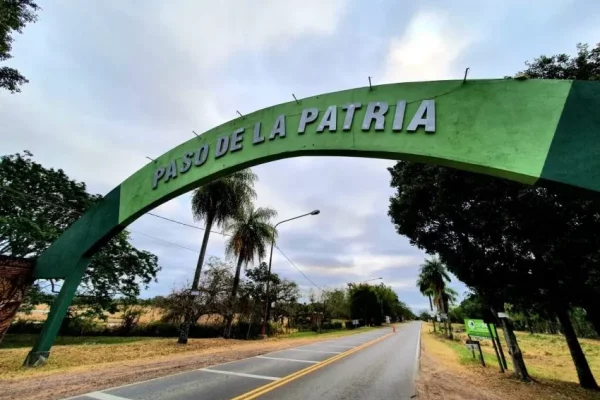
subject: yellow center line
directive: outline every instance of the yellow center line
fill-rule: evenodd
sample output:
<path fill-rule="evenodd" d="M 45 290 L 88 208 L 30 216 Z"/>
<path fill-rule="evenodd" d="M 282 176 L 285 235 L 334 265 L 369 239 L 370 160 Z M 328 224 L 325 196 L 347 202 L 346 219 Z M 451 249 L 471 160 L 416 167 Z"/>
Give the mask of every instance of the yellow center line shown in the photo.
<path fill-rule="evenodd" d="M 249 400 L 254 399 L 262 395 L 286 384 L 334 362 L 349 355 L 359 351 L 367 347 L 385 339 L 394 334 L 393 331 L 389 333 L 359 346 L 339 354 L 328 359 L 281 378 L 280 380 L 269 383 L 234 398 L 231 400 Z"/>

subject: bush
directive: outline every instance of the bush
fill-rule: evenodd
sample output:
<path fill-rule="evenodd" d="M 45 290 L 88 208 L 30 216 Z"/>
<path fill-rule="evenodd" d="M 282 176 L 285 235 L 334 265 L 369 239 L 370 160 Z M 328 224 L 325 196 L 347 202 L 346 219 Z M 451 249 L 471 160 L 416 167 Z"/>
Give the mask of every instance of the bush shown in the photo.
<path fill-rule="evenodd" d="M 148 323 L 141 323 L 131 328 L 120 326 L 110 328 L 103 326 L 99 323 L 88 319 L 74 318 L 65 323 L 60 335 L 63 336 L 118 336 L 165 337 L 179 337 L 179 325 L 171 323 L 157 321 Z M 222 336 L 224 325 L 194 325 L 190 327 L 189 338 L 214 338 Z M 261 328 L 260 324 L 254 324 L 242 323 L 240 324 L 234 324 L 232 328 L 232 338 L 244 339 L 249 338 L 256 338 L 260 334 Z M 37 334 L 41 333 L 43 324 L 38 322 L 28 321 L 16 321 L 12 323 L 7 332 L 13 334 Z M 271 334 L 273 327 L 270 325 L 267 326 L 267 334 Z"/>
<path fill-rule="evenodd" d="M 39 334 L 42 329 L 42 323 L 33 321 L 27 321 L 19 320 L 12 323 L 6 333 L 17 334 Z"/>

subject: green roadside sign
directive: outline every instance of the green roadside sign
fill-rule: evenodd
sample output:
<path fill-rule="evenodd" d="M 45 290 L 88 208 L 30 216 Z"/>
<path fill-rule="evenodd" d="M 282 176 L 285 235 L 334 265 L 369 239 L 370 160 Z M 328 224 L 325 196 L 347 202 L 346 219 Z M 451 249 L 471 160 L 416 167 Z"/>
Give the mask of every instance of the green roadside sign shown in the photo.
<path fill-rule="evenodd" d="M 467 334 L 473 337 L 487 338 L 491 338 L 490 333 L 487 325 L 483 320 L 477 319 L 464 319 Z M 497 338 L 497 332 L 493 324 L 490 324 L 490 328 L 495 338 Z"/>

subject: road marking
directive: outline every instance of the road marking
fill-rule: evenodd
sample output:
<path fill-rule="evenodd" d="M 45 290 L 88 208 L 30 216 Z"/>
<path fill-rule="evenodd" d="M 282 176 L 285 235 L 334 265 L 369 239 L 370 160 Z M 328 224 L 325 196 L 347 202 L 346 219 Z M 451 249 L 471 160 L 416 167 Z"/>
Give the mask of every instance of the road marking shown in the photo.
<path fill-rule="evenodd" d="M 232 375 L 238 376 L 258 379 L 269 380 L 274 381 L 279 380 L 282 378 L 269 376 L 249 374 L 237 372 L 220 370 L 211 369 L 207 368 L 202 368 L 204 369 L 199 369 L 199 371 L 215 373 L 219 374 Z M 105 399 L 108 400 L 110 399 Z"/>
<path fill-rule="evenodd" d="M 112 387 L 104 390 L 112 390 L 127 387 L 139 385 L 179 375 L 187 374 L 195 370 L 188 370 L 154 378 L 153 378 Z M 100 392 L 94 392 L 90 393 L 82 394 L 70 397 L 64 400 L 72 400 L 79 397 L 84 396 L 90 396 L 91 393 L 95 396 L 113 396 L 109 399 L 108 397 L 103 397 L 103 399 L 110 400 L 131 400 L 121 397 L 115 396 Z M 340 336 L 338 340 L 344 340 L 347 338 L 352 339 L 354 338 L 359 339 L 365 334 L 360 332 L 356 332 L 346 335 L 348 336 Z M 210 367 L 216 367 L 227 364 L 234 363 L 238 361 L 246 360 L 251 358 L 240 359 L 213 365 Z M 333 341 L 324 341 L 318 343 L 335 342 Z M 362 345 L 369 342 L 364 342 L 356 345 Z M 267 353 L 270 354 L 277 352 Z M 279 351 L 285 351 L 285 349 Z M 99 399 L 98 397 L 93 397 Z M 333 358 L 338 356 L 334 356 Z"/>
<path fill-rule="evenodd" d="M 415 358 L 415 367 L 414 374 L 415 378 L 418 375 L 419 367 L 420 354 L 421 342 L 421 323 L 419 323 L 418 328 L 418 335 L 416 351 Z"/>
<path fill-rule="evenodd" d="M 99 392 L 93 392 L 84 395 L 82 396 L 91 397 L 100 400 L 131 400 L 123 397 L 115 396 L 107 393 Z"/>
<path fill-rule="evenodd" d="M 285 361 L 296 362 L 306 363 L 315 364 L 319 363 L 319 361 L 302 360 L 296 359 L 282 358 L 263 356 L 257 356 L 256 358 Z"/>
<path fill-rule="evenodd" d="M 360 346 L 339 354 L 312 366 L 310 366 L 280 379 L 276 382 L 272 382 L 250 391 L 234 398 L 231 400 L 252 400 L 262 395 L 288 383 L 321 368 L 349 355 L 359 351 L 367 347 L 385 339 L 386 338 L 393 335 L 393 332 L 373 340 Z"/>
<path fill-rule="evenodd" d="M 324 351 L 305 349 L 288 349 L 284 351 L 292 351 L 311 352 L 317 353 L 334 354 L 339 354 L 343 352 L 335 351 Z"/>
<path fill-rule="evenodd" d="M 344 343 L 355 346 L 358 346 L 363 344 L 367 342 L 361 342 L 357 343 L 353 342 L 352 343 L 337 341 L 327 341 L 325 342 L 319 342 L 322 343 Z"/>

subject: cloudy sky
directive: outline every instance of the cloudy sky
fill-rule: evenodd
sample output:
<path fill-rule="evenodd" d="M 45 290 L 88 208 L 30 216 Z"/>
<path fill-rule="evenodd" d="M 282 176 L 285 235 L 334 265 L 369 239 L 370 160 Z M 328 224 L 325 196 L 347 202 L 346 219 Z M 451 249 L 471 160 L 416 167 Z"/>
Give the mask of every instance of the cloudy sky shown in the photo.
<path fill-rule="evenodd" d="M 311 95 L 367 85 L 368 75 L 377 83 L 462 78 L 465 68 L 470 67 L 470 78 L 496 78 L 513 74 L 524 67 L 524 61 L 542 54 L 573 53 L 576 42 L 600 42 L 599 2 L 591 0 L 485 1 L 305 0 L 297 3 L 280 0 L 191 1 L 182 0 L 82 1 L 38 0 L 43 9 L 36 24 L 27 27 L 17 38 L 9 65 L 18 68 L 30 81 L 19 95 L 0 92 L 0 154 L 8 154 L 27 149 L 45 166 L 64 169 L 72 178 L 86 182 L 91 192 L 104 194 L 153 158 L 191 137 L 191 130 L 202 132 L 236 117 L 236 110 L 246 113 L 271 105 Z M 279 247 L 318 286 L 332 287 L 381 276 L 414 311 L 426 308 L 426 301 L 414 287 L 418 267 L 425 255 L 396 234 L 386 212 L 390 195 L 388 161 L 363 159 L 307 157 L 274 162 L 254 168 L 260 179 L 257 188 L 259 205 L 275 207 L 281 220 L 319 208 L 322 214 L 281 225 Z M 165 294 L 192 277 L 197 253 L 146 236 L 154 236 L 193 250 L 199 248 L 202 232 L 144 215 L 131 226 L 134 245 L 157 253 L 162 270 L 145 295 Z M 158 214 L 193 224 L 189 195 L 184 195 L 154 210 Z M 304 291 L 312 286 L 280 253 L 274 254 L 273 271 L 298 282 Z M 208 254 L 223 257 L 224 238 L 212 234 Z M 458 282 L 451 285 L 461 293 L 467 289 Z"/>

